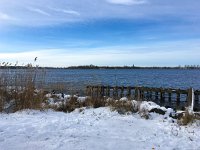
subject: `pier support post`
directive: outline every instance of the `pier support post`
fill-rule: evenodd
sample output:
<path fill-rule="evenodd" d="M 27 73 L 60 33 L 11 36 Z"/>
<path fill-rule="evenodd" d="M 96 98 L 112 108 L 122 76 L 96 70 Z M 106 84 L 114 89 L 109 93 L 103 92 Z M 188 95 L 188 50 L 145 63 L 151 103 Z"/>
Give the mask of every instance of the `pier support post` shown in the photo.
<path fill-rule="evenodd" d="M 121 90 L 120 97 L 123 97 L 124 95 L 124 87 L 122 85 Z"/>
<path fill-rule="evenodd" d="M 180 105 L 180 89 L 178 89 L 176 93 L 177 97 L 176 102 L 177 100 L 177 107 L 181 106 Z"/>
<path fill-rule="evenodd" d="M 152 100 L 152 91 L 150 91 L 149 94 L 149 99 Z"/>
<path fill-rule="evenodd" d="M 156 90 L 155 95 L 155 99 L 158 100 L 158 92 Z"/>
<path fill-rule="evenodd" d="M 195 94 L 195 101 L 197 101 L 198 103 L 199 99 L 199 95 L 197 94 Z"/>
<path fill-rule="evenodd" d="M 110 97 L 110 86 L 107 86 L 106 95 L 106 96 Z"/>
<path fill-rule="evenodd" d="M 86 89 L 86 95 L 90 96 L 90 86 L 87 86 Z"/>
<path fill-rule="evenodd" d="M 131 96 L 131 87 L 128 87 L 127 90 L 127 96 L 130 100 Z"/>
<path fill-rule="evenodd" d="M 160 91 L 160 103 L 162 106 L 165 102 L 165 93 L 164 89 L 161 88 Z"/>
<path fill-rule="evenodd" d="M 115 98 L 118 98 L 118 86 L 116 86 L 113 91 L 114 91 L 114 94 Z"/>
<path fill-rule="evenodd" d="M 168 94 L 168 100 L 171 104 L 171 99 L 172 93 L 170 91 Z"/>
<path fill-rule="evenodd" d="M 140 101 L 141 100 L 140 95 L 140 91 L 138 87 L 136 87 L 135 90 L 135 100 Z"/>

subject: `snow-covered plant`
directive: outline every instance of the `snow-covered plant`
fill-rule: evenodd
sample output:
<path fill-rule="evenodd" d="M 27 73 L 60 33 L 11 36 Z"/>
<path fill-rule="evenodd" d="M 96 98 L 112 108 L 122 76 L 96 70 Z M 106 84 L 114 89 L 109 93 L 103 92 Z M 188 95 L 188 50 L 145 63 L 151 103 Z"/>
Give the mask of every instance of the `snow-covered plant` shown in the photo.
<path fill-rule="evenodd" d="M 183 114 L 179 121 L 177 122 L 181 125 L 187 125 L 191 123 L 195 120 L 195 118 L 194 114 L 190 113 L 191 112 L 187 109 Z"/>

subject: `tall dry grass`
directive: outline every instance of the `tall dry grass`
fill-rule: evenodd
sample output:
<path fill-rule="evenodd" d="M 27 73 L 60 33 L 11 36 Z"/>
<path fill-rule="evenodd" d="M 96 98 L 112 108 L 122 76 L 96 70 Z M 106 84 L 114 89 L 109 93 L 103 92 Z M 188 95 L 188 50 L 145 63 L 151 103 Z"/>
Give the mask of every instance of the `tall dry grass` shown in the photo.
<path fill-rule="evenodd" d="M 42 70 L 38 70 L 38 66 L 34 66 L 31 64 L 26 65 L 26 67 L 14 69 L 10 69 L 12 68 L 6 64 L 10 64 L 8 63 L 3 63 L 0 65 L 4 64 L 3 69 L 0 70 L 0 111 L 11 112 L 13 112 L 24 109 L 42 109 L 41 105 L 44 98 L 43 90 L 38 90 L 35 88 L 37 88 L 36 83 L 36 78 L 42 78 L 38 81 L 41 81 L 39 85 L 41 89 L 42 89 L 43 80 L 45 72 Z"/>

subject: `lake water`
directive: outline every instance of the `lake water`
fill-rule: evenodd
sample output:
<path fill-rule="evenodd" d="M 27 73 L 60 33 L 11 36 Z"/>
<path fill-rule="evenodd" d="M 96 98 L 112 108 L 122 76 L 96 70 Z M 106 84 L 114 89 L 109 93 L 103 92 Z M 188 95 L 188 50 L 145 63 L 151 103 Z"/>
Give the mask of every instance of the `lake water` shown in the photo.
<path fill-rule="evenodd" d="M 200 70 L 196 70 L 164 69 L 109 69 L 94 69 L 80 70 L 82 69 L 71 70 L 65 69 L 67 70 L 61 69 L 48 69 L 50 70 L 46 70 L 47 83 L 54 83 L 58 82 L 63 84 L 66 85 L 73 85 L 79 87 L 89 85 L 101 85 L 124 86 L 140 86 L 157 87 L 176 88 L 187 89 L 191 87 L 195 89 L 200 89 Z"/>
<path fill-rule="evenodd" d="M 200 89 L 200 70 L 196 70 L 164 69 L 47 69 L 43 72 L 45 72 L 45 77 L 41 79 L 41 75 L 42 74 L 38 73 L 37 80 L 37 84 L 42 83 L 42 85 L 51 89 L 70 90 L 76 90 L 80 91 L 84 89 L 88 85 L 100 85 L 123 86 L 140 86 L 157 87 L 176 88 L 187 89 L 191 87 L 195 89 Z M 10 69 L 8 73 L 12 74 L 16 72 L 23 74 L 24 73 L 23 69 L 14 70 L 16 69 Z M 0 72 L 5 72 L 5 70 L 1 68 Z M 41 80 L 45 80 L 45 82 L 40 82 Z M 41 72 L 40 70 L 37 71 Z M 44 73 L 43 74 L 44 77 Z"/>

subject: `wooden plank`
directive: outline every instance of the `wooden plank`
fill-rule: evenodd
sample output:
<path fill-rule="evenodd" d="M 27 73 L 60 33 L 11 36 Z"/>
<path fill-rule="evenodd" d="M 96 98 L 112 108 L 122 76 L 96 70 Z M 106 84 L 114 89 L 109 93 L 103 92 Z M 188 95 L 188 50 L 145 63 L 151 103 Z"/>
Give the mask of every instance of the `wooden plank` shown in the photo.
<path fill-rule="evenodd" d="M 131 96 L 131 88 L 129 86 L 127 89 L 127 97 L 130 98 Z"/>
<path fill-rule="evenodd" d="M 194 94 L 200 95 L 200 90 L 196 90 L 195 92 L 194 90 Z"/>
<path fill-rule="evenodd" d="M 155 95 L 155 99 L 158 100 L 158 92 L 156 90 Z"/>
<path fill-rule="evenodd" d="M 168 101 L 171 102 L 172 96 L 171 90 L 169 93 L 168 91 Z"/>
<path fill-rule="evenodd" d="M 195 94 L 195 101 L 199 101 L 199 95 L 197 94 Z"/>
<path fill-rule="evenodd" d="M 114 94 L 117 99 L 118 97 L 118 87 L 117 85 L 114 89 L 115 94 Z"/>
<path fill-rule="evenodd" d="M 124 95 L 124 87 L 122 86 L 120 90 L 121 90 L 120 95 L 120 97 L 123 97 Z"/>
<path fill-rule="evenodd" d="M 176 97 L 176 104 L 178 108 L 180 105 L 180 93 L 179 88 L 176 92 L 177 99 Z"/>
<path fill-rule="evenodd" d="M 150 90 L 149 95 L 150 100 L 152 100 L 152 90 L 151 92 Z"/>
<path fill-rule="evenodd" d="M 139 99 L 137 99 L 138 97 L 138 89 L 136 87 L 134 90 L 134 99 L 137 100 Z"/>
<path fill-rule="evenodd" d="M 94 97 L 94 96 L 97 97 L 109 96 L 110 97 L 111 95 L 116 98 L 122 97 L 124 96 L 131 97 L 132 93 L 131 90 L 134 91 L 134 99 L 139 100 L 144 100 L 144 98 L 147 98 L 153 100 L 154 96 L 156 99 L 161 101 L 161 103 L 164 103 L 166 96 L 165 94 L 168 94 L 168 100 L 171 104 L 172 100 L 172 94 L 176 94 L 176 106 L 178 107 L 182 101 L 179 100 L 183 99 L 181 97 L 181 95 L 188 95 L 187 98 L 188 101 L 189 95 L 188 90 L 177 89 L 169 88 L 164 88 L 146 87 L 141 87 L 129 86 L 125 87 L 121 86 L 122 87 L 116 86 L 90 86 L 90 85 L 86 87 L 86 91 L 87 95 Z M 196 104 L 200 104 L 198 103 L 199 100 L 200 92 L 199 90 L 195 90 L 197 91 L 194 91 L 195 96 L 195 100 L 198 102 Z M 112 89 L 112 93 L 110 93 L 111 91 Z M 161 95 L 160 96 L 160 97 L 157 96 Z M 125 94 L 126 91 L 126 96 Z M 153 94 L 153 99 L 152 97 Z"/>
<path fill-rule="evenodd" d="M 140 95 L 140 100 L 144 100 L 144 92 L 142 88 L 140 88 L 140 93 L 139 91 Z"/>
<path fill-rule="evenodd" d="M 110 88 L 111 87 L 107 86 L 107 96 L 110 97 Z"/>
<path fill-rule="evenodd" d="M 163 104 L 165 100 L 165 96 L 164 95 L 165 91 L 161 88 L 160 89 L 160 100 L 161 104 Z"/>
<path fill-rule="evenodd" d="M 139 101 L 141 100 L 140 91 L 139 87 L 138 89 L 137 87 L 135 90 L 135 99 Z"/>

